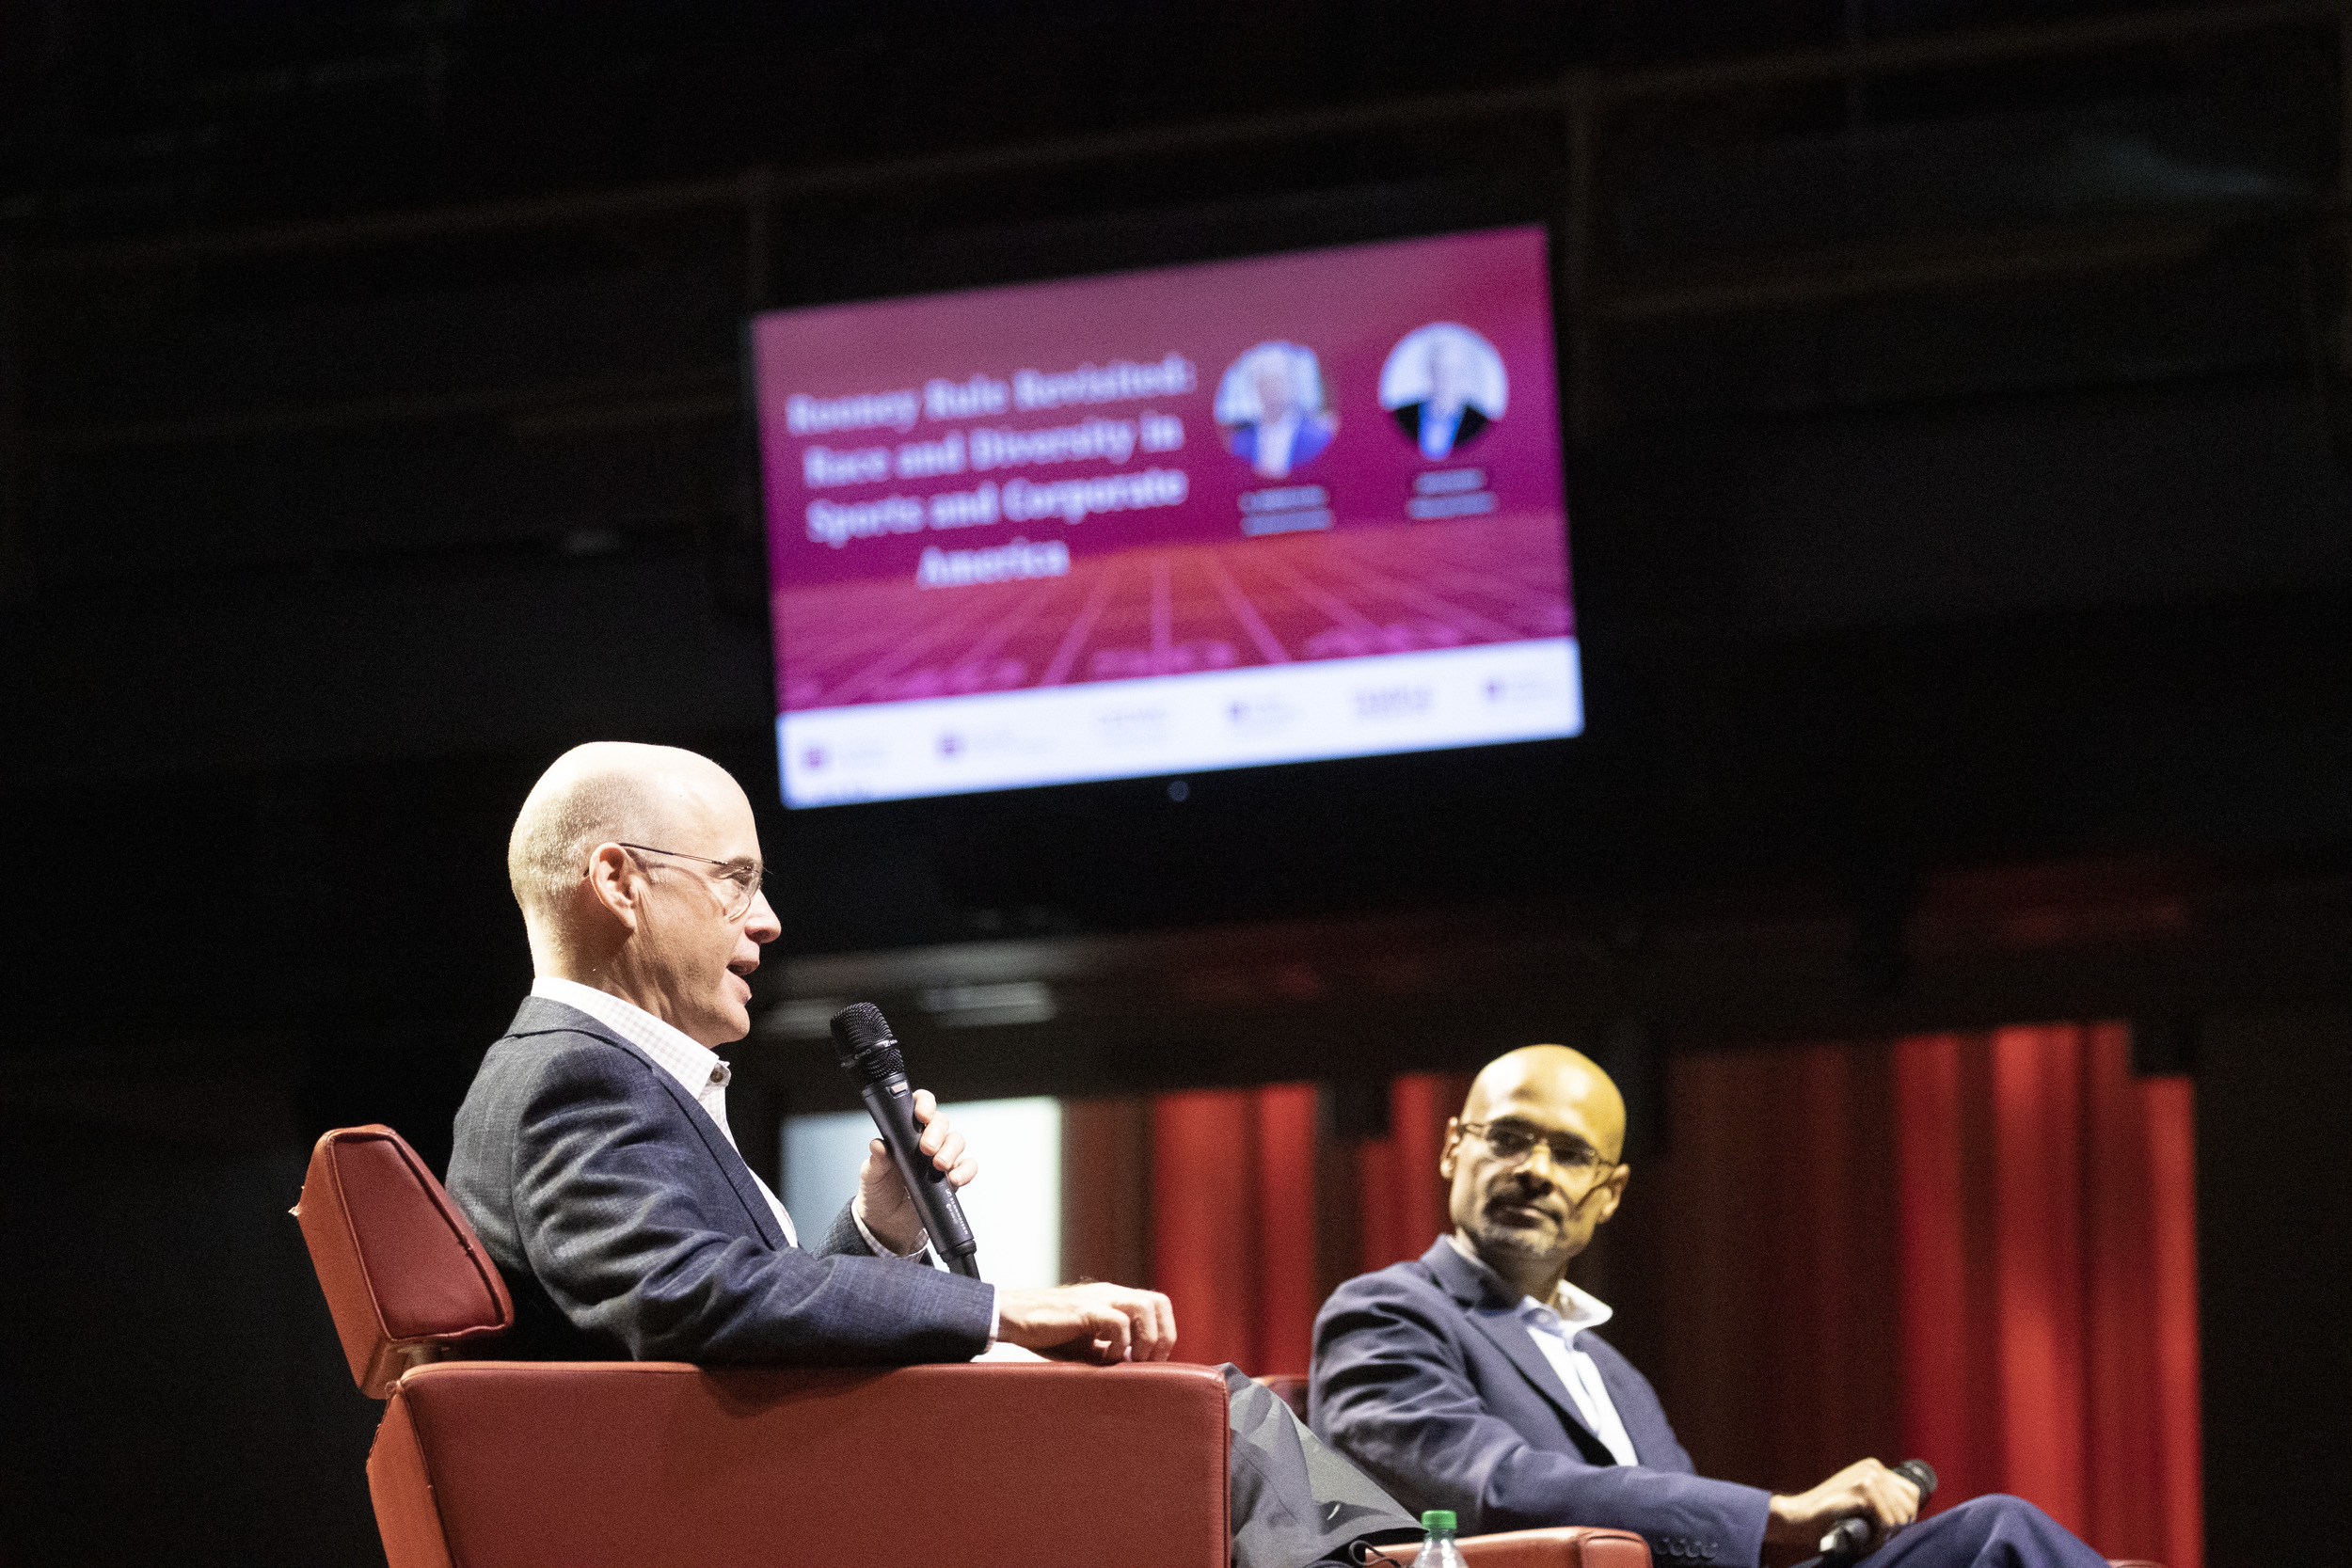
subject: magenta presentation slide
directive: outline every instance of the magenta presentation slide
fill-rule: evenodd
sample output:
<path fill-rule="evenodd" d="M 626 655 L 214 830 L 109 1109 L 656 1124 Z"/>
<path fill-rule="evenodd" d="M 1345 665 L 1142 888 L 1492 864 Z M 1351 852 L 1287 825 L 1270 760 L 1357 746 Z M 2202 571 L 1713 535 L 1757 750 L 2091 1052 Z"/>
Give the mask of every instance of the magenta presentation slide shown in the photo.
<path fill-rule="evenodd" d="M 758 316 L 752 331 L 771 556 L 784 795 L 793 806 L 892 799 L 1567 736 L 1582 729 L 1581 680 L 1569 581 L 1545 233 L 1531 226 Z"/>

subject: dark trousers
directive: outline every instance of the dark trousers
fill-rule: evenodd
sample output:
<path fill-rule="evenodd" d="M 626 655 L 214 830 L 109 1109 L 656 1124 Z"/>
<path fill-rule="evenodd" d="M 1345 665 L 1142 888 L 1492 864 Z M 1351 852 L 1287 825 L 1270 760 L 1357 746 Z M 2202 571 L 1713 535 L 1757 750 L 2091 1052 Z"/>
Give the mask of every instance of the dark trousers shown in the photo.
<path fill-rule="evenodd" d="M 1349 1462 L 1317 1440 L 1280 1399 L 1228 1363 L 1222 1370 L 1230 1389 L 1229 1513 L 1232 1534 L 1232 1560 L 1236 1568 L 1304 1568 L 1318 1562 L 1345 1562 L 1349 1545 L 1359 1541 L 1375 1544 L 1419 1542 L 1422 1533 L 1417 1522 Z"/>
<path fill-rule="evenodd" d="M 2011 1495 L 1992 1494 L 1978 1497 L 1906 1528 L 1882 1548 L 1859 1560 L 1869 1568 L 2106 1568 L 2105 1560 L 2033 1504 Z"/>

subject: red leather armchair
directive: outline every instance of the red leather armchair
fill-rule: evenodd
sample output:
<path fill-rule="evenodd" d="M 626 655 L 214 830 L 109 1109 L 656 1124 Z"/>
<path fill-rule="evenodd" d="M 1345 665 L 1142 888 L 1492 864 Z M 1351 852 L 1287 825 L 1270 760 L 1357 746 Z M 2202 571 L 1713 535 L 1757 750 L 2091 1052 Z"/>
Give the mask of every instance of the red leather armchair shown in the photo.
<path fill-rule="evenodd" d="M 876 1370 L 706 1370 L 676 1363 L 516 1363 L 478 1358 L 513 1322 L 510 1297 L 470 1227 L 411 1148 L 388 1127 L 330 1131 L 315 1146 L 296 1213 L 357 1384 L 389 1403 L 367 1464 L 372 1497 L 390 1568 L 733 1568 L 737 1565 L 835 1562 L 866 1568 L 1031 1568 L 1041 1562 L 1102 1568 L 1226 1568 L 1226 1386 L 1215 1370 L 1193 1366 L 949 1365 Z M 1642 1539 L 1613 1530 L 1557 1529 L 1481 1538 L 1462 1544 L 1475 1568 L 1649 1568 Z M 934 1456 L 919 1472 L 898 1463 L 912 1446 Z"/>

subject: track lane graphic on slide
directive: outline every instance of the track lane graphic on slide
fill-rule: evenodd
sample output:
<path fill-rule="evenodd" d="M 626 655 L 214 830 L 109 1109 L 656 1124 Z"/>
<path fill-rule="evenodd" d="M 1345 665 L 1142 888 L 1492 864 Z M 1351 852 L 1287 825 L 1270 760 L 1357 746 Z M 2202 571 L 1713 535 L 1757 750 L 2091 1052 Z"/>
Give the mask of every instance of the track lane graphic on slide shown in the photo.
<path fill-rule="evenodd" d="M 1072 561 L 1067 576 L 925 590 L 903 577 L 781 590 L 775 595 L 781 693 L 789 711 L 1498 643 L 1572 635 L 1560 515 L 1546 511 L 1445 523 L 1371 526 L 1209 545 L 1143 546 Z"/>

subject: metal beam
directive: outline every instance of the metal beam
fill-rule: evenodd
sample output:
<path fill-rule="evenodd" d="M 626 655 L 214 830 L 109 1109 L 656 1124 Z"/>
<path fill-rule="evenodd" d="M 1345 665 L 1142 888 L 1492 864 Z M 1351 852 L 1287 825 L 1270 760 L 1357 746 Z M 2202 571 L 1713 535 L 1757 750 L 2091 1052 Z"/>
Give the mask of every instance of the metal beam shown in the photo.
<path fill-rule="evenodd" d="M 1601 95 L 1609 102 L 1706 95 L 1744 88 L 1997 64 L 2017 59 L 2098 53 L 2146 45 L 2175 45 L 2339 21 L 2344 11 L 2339 0 L 2266 0 L 2256 4 L 2201 7 L 1883 40 L 1846 48 L 1807 50 L 1616 73 L 1600 79 Z"/>
<path fill-rule="evenodd" d="M 30 453 L 24 429 L 25 387 L 28 377 L 24 362 L 22 254 L 13 244 L 0 245 L 0 604 L 18 596 L 29 578 L 29 562 L 24 554 L 25 520 L 31 495 Z"/>
<path fill-rule="evenodd" d="M 1221 150 L 1236 147 L 1568 112 L 1581 91 L 1597 105 L 1857 76 L 1990 64 L 2025 57 L 2089 54 L 2140 45 L 2174 45 L 2342 20 L 2339 0 L 2265 0 L 2258 4 L 2200 7 L 2065 23 L 1989 29 L 1674 67 L 1595 73 L 1582 87 L 1574 77 L 1528 86 L 1128 130 L 940 153 L 596 192 L 125 242 L 56 247 L 29 255 L 25 265 L 40 274 L 145 267 L 342 246 L 415 243 L 490 231 L 544 228 L 681 211 L 739 209 L 749 199 L 778 199 L 1041 168 Z"/>
<path fill-rule="evenodd" d="M 1600 325 L 1806 305 L 1878 294 L 2169 264 L 2209 249 L 2218 230 L 2209 225 L 2102 225 L 2028 233 L 1757 255 L 1677 277 L 1643 277 L 1613 289 L 1598 260 L 1596 230 L 1609 105 L 1628 102 L 2155 44 L 2168 46 L 2325 22 L 2335 27 L 2339 53 L 2352 49 L 2352 33 L 2338 0 L 2269 0 L 2257 4 L 2100 18 L 1616 73 L 1587 71 L 1526 87 L 1422 97 L 784 172 L 760 167 L 723 179 L 21 253 L 9 261 L 0 329 L 19 331 L 26 289 L 91 275 L 701 214 L 731 218 L 740 246 L 743 297 L 752 309 L 771 300 L 782 208 L 795 198 L 949 179 L 1528 116 L 1565 122 L 1568 158 L 1555 206 L 1561 249 L 1565 412 L 1571 439 L 1582 441 L 1607 420 L 1591 333 Z M 696 420 L 731 415 L 741 398 L 733 368 L 520 388 L 486 388 L 122 421 L 26 428 L 20 343 L 0 362 L 0 583 L 17 562 L 5 552 L 29 501 L 30 463 L 44 449 L 82 451 L 478 416 L 504 419 L 517 434 Z M 2352 190 L 2352 110 L 2339 128 L 2338 190 Z M 2343 200 L 2328 206 L 2342 228 Z"/>
<path fill-rule="evenodd" d="M 1981 285 L 2031 277 L 2123 271 L 2190 261 L 2212 250 L 2217 231 L 2209 225 L 2142 225 L 2120 230 L 2058 230 L 1994 239 L 1948 238 L 1901 245 L 1849 247 L 1773 256 L 1768 266 L 1677 283 L 1601 293 L 1589 309 L 1601 322 L 1626 324 Z"/>
<path fill-rule="evenodd" d="M 1378 103 L 1129 131 L 759 175 L 755 178 L 772 200 L 947 179 L 1339 135 L 1558 111 L 1565 93 L 1561 85 L 1546 84 L 1531 87 L 1419 97 Z M 733 208 L 744 200 L 748 179 L 739 175 L 721 179 L 153 239 L 51 248 L 29 257 L 31 266 L 43 274 L 68 274 L 378 244 L 410 244 L 483 232 L 548 228 L 644 214 Z"/>
<path fill-rule="evenodd" d="M 1594 76 L 1588 71 L 1571 76 L 1566 108 L 1567 168 L 1558 218 L 1558 233 L 1563 254 L 1560 271 L 1562 300 L 1561 340 L 1565 350 L 1565 423 L 1570 443 L 1581 447 L 1590 440 L 1597 420 L 1592 326 L 1593 319 L 1596 183 L 1598 131 Z"/>
<path fill-rule="evenodd" d="M 391 396 L 337 404 L 268 406 L 232 412 L 139 420 L 29 427 L 24 434 L 29 444 L 55 451 L 89 452 L 194 441 L 218 440 L 479 416 L 505 419 L 532 434 L 633 421 L 631 411 L 651 408 L 663 411 L 657 422 L 729 414 L 739 403 L 740 368 L 730 364 L 661 375 L 577 379 L 523 386 Z"/>

